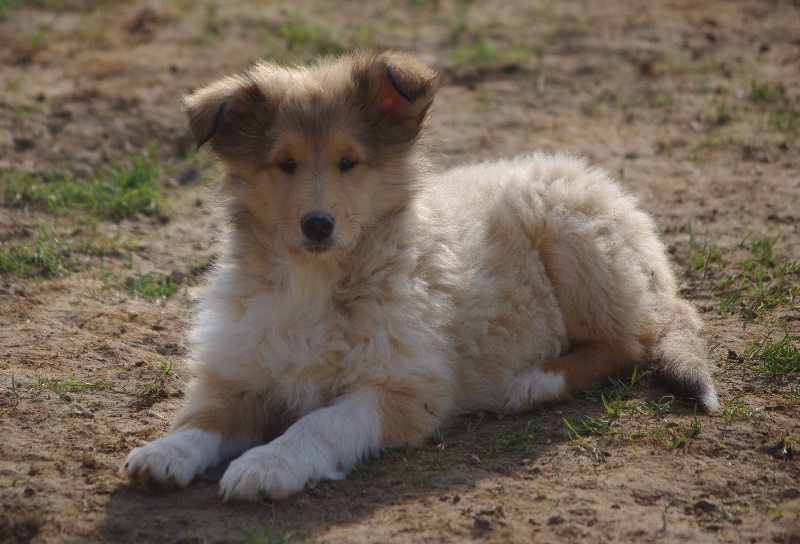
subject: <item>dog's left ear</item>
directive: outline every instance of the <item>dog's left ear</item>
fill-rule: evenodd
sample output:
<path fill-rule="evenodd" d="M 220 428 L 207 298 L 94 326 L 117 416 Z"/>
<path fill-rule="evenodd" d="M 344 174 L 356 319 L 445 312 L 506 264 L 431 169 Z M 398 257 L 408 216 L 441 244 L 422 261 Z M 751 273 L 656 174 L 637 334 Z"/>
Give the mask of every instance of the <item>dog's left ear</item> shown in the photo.
<path fill-rule="evenodd" d="M 387 124 L 395 137 L 415 139 L 423 126 L 427 112 L 432 103 L 440 82 L 440 76 L 435 70 L 410 53 L 390 51 L 376 54 L 362 53 L 354 62 L 352 74 L 360 89 L 374 121 L 381 125 Z"/>

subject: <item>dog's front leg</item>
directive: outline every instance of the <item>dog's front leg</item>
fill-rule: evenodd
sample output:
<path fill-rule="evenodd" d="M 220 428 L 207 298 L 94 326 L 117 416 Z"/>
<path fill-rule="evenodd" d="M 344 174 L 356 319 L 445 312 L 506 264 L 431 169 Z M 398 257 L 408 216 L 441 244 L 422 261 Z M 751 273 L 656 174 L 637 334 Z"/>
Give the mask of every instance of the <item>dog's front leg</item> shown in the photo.
<path fill-rule="evenodd" d="M 220 492 L 226 500 L 234 499 L 254 501 L 262 498 L 279 499 L 301 490 L 309 482 L 324 479 L 342 479 L 362 459 L 386 445 L 386 420 L 396 420 L 397 416 L 386 412 L 396 405 L 390 401 L 391 394 L 379 388 L 363 388 L 346 394 L 333 404 L 311 412 L 289 427 L 285 433 L 268 444 L 250 449 L 231 463 L 220 482 Z"/>
<path fill-rule="evenodd" d="M 195 476 L 219 464 L 224 460 L 268 439 L 270 429 L 277 427 L 269 418 L 268 402 L 262 394 L 247 391 L 240 385 L 226 381 L 211 373 L 204 373 L 192 385 L 189 391 L 186 405 L 177 416 L 168 435 L 132 450 L 126 459 L 124 469 L 130 480 L 146 487 L 152 486 L 169 488 L 187 486 Z"/>

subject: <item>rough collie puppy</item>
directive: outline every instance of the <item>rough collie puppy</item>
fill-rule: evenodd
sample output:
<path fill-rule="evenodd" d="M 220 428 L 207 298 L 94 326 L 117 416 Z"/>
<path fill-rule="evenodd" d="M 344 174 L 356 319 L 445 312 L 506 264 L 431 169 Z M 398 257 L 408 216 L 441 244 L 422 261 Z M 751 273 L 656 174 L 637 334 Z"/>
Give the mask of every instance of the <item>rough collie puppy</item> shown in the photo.
<path fill-rule="evenodd" d="M 695 311 L 676 295 L 676 283 L 652 219 L 607 174 L 572 156 L 536 154 L 457 168 L 440 175 L 431 172 L 422 138 L 440 76 L 410 53 L 362 51 L 297 69 L 264 63 L 206 86 L 185 98 L 185 109 L 198 144 L 209 143 L 222 168 L 221 189 L 227 233 L 190 333 L 195 379 L 168 435 L 130 452 L 124 467 L 131 480 L 165 486 L 185 486 L 198 474 L 234 456 L 219 484 L 224 499 L 277 499 L 301 490 L 309 481 L 343 478 L 362 458 L 386 448 L 418 443 L 455 414 L 478 411 L 517 412 L 562 399 L 646 364 L 682 394 L 695 398 L 708 412 L 719 408 Z"/>

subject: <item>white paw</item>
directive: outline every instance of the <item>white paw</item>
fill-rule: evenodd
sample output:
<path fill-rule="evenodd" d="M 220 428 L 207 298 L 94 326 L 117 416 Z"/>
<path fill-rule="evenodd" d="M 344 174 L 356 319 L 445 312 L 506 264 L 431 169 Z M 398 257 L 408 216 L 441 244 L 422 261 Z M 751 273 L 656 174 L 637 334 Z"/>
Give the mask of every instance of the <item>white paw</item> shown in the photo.
<path fill-rule="evenodd" d="M 219 463 L 221 438 L 219 434 L 195 429 L 191 429 L 163 437 L 131 451 L 124 464 L 124 469 L 130 480 L 144 486 L 152 484 L 167 488 L 176 487 L 186 487 L 196 475 Z"/>
<path fill-rule="evenodd" d="M 284 498 L 303 489 L 306 484 L 311 478 L 308 468 L 304 468 L 301 463 L 276 453 L 270 445 L 253 448 L 231 463 L 220 481 L 220 493 L 225 500 L 233 500 L 256 501 L 263 499 L 275 500 Z"/>
<path fill-rule="evenodd" d="M 566 394 L 566 382 L 563 374 L 543 371 L 540 364 L 536 364 L 524 374 L 516 378 L 509 386 L 506 395 L 504 406 L 506 410 L 513 412 L 524 411 L 546 402 L 561 400 Z"/>

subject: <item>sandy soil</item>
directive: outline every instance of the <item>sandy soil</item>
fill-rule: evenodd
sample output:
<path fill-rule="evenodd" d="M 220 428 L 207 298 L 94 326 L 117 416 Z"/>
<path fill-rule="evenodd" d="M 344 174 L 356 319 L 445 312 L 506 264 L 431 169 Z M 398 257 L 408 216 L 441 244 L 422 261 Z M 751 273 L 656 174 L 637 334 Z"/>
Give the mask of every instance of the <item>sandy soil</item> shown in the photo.
<path fill-rule="evenodd" d="M 561 2 L 358 1 L 331 8 L 324 2 L 266 2 L 43 0 L 8 9 L 0 25 L 0 173 L 82 173 L 147 150 L 154 143 L 169 201 L 162 214 L 91 225 L 83 215 L 57 216 L 5 202 L 0 208 L 0 249 L 26 242 L 42 225 L 80 240 L 88 231 L 126 239 L 125 248 L 98 256 L 80 255 L 81 264 L 51 280 L 7 272 L 0 282 L 0 542 L 746 542 L 800 543 L 800 379 L 797 371 L 769 380 L 746 361 L 748 346 L 766 336 L 800 338 L 800 305 L 787 296 L 749 319 L 739 305 L 721 312 L 719 279 L 740 269 L 753 241 L 781 236 L 773 251 L 779 262 L 800 261 L 800 4 L 794 0 Z M 202 268 L 213 256 L 213 218 L 205 211 L 213 168 L 205 154 L 195 152 L 180 108 L 180 97 L 193 88 L 267 55 L 301 63 L 319 50 L 336 50 L 362 44 L 409 48 L 444 70 L 446 83 L 435 105 L 436 161 L 440 167 L 539 148 L 570 150 L 613 172 L 659 221 L 687 295 L 703 310 L 725 412 L 716 416 L 694 415 L 689 404 L 672 401 L 653 380 L 638 383 L 619 417 L 611 416 L 597 393 L 516 417 L 477 414 L 454 422 L 419 449 L 390 452 L 367 462 L 345 481 L 324 483 L 277 504 L 222 504 L 215 491 L 221 470 L 203 476 L 182 492 L 150 493 L 128 487 L 119 469 L 128 450 L 164 433 L 179 404 L 188 377 L 184 329 L 202 283 Z M 103 278 L 148 273 L 171 276 L 181 285 L 174 297 L 155 301 L 135 297 Z M 689 243 L 692 236 L 722 255 L 702 271 L 691 271 L 698 246 Z"/>

